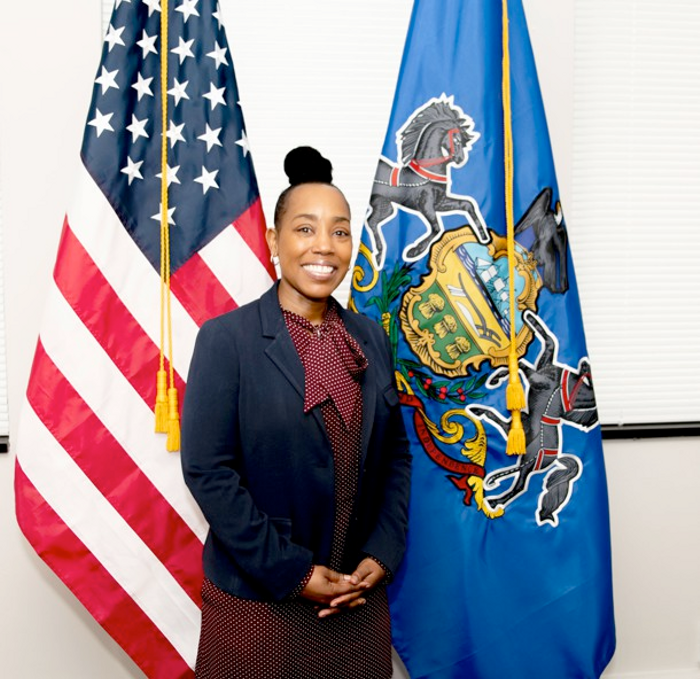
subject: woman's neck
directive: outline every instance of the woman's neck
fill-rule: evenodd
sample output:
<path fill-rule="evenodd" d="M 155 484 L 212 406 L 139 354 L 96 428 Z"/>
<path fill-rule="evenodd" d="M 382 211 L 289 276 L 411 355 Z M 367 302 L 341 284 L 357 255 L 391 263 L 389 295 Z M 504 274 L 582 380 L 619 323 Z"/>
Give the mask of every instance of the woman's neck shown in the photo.
<path fill-rule="evenodd" d="M 282 280 L 278 288 L 278 299 L 281 307 L 286 310 L 290 311 L 306 319 L 314 325 L 320 325 L 323 321 L 328 305 L 329 299 L 311 299 L 301 294 Z"/>

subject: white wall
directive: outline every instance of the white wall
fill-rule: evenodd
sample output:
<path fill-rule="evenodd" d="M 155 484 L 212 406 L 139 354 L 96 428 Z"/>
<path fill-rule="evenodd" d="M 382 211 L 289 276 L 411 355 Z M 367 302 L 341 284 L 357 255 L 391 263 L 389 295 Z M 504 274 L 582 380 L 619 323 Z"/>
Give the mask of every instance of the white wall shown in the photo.
<path fill-rule="evenodd" d="M 100 0 L 61 2 L 38 0 L 30 4 L 6 3 L 0 25 L 0 188 L 2 192 L 11 421 L 11 438 L 17 431 L 18 411 L 26 385 L 65 208 L 72 194 L 72 180 L 100 49 Z M 700 677 L 700 475 L 700 438 L 610 442 L 606 446 L 612 515 L 618 651 L 605 679 L 638 677 L 691 679 Z M 112 679 L 143 676 L 27 546 L 14 521 L 12 487 L 14 460 L 12 455 L 0 456 L 0 676 L 16 679 L 97 677 Z M 279 165 L 283 153 L 304 133 L 317 134 L 317 116 L 345 120 L 348 108 L 359 96 L 370 96 L 349 76 L 340 94 L 324 98 L 324 92 L 302 91 L 307 103 L 288 108 L 275 95 L 275 86 L 285 81 L 284 64 L 291 64 L 299 31 L 284 13 L 313 6 L 314 0 L 258 3 L 230 0 L 224 2 L 246 116 L 263 195 L 276 195 L 281 183 Z M 525 0 L 538 62 L 564 203 L 571 194 L 571 131 L 573 96 L 573 0 Z M 348 50 L 361 44 L 347 35 L 358 5 L 389 5 L 396 10 L 396 26 L 367 27 L 388 32 L 387 44 L 395 55 L 385 63 L 386 73 L 393 73 L 398 65 L 410 0 L 376 0 L 352 3 L 354 14 L 339 21 L 335 16 L 346 4 L 315 1 L 319 12 L 307 37 L 307 70 L 330 58 L 346 64 Z M 371 98 L 380 114 L 364 118 L 360 139 L 319 142 L 341 169 L 348 154 L 366 153 L 367 168 L 337 183 L 353 186 L 351 199 L 356 217 L 362 215 L 392 96 L 393 83 L 386 88 L 372 88 Z M 282 59 L 278 69 L 265 69 L 251 52 L 260 35 L 266 35 Z M 323 58 L 314 63 L 311 56 L 316 51 Z M 265 5 L 266 17 L 254 5 Z"/>

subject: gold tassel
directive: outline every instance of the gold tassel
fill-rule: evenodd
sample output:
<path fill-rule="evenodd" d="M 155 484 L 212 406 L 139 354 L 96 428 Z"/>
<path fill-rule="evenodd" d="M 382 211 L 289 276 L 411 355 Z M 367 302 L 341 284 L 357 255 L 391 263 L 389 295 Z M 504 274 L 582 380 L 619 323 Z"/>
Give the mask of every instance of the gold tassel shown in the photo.
<path fill-rule="evenodd" d="M 506 453 L 509 455 L 523 455 L 526 451 L 526 442 L 525 433 L 522 425 L 521 414 L 519 410 L 512 411 L 512 420 L 507 442 Z"/>
<path fill-rule="evenodd" d="M 168 408 L 167 435 L 166 448 L 168 452 L 177 452 L 180 448 L 180 429 L 177 388 L 171 388 L 167 390 L 168 402 Z"/>
<path fill-rule="evenodd" d="M 511 344 L 511 350 L 509 354 L 509 382 L 506 389 L 506 403 L 508 410 L 512 411 L 517 410 L 523 410 L 526 405 L 524 390 L 519 374 L 518 363 L 517 356 Z"/>
<path fill-rule="evenodd" d="M 157 373 L 157 391 L 155 407 L 155 433 L 166 433 L 168 430 L 168 409 L 167 386 L 167 372 L 160 369 Z"/>

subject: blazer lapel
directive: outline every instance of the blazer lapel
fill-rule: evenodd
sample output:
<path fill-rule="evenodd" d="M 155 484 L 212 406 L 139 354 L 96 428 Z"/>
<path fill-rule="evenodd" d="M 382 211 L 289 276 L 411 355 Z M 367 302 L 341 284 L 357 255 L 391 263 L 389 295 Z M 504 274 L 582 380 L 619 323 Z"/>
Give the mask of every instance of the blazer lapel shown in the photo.
<path fill-rule="evenodd" d="M 363 386 L 363 411 L 361 461 L 365 460 L 367 453 L 375 415 L 376 397 L 376 385 L 372 375 L 367 375 L 373 368 L 371 362 L 365 374 L 365 378 Z"/>
<path fill-rule="evenodd" d="M 265 351 L 266 354 L 277 368 L 289 382 L 299 395 L 303 407 L 304 399 L 304 388 L 305 378 L 303 366 L 285 324 L 278 300 L 277 289 L 277 283 L 260 298 L 260 308 L 262 331 L 263 336 L 272 339 Z M 311 412 L 323 432 L 327 436 L 324 422 L 319 408 L 313 408 Z"/>

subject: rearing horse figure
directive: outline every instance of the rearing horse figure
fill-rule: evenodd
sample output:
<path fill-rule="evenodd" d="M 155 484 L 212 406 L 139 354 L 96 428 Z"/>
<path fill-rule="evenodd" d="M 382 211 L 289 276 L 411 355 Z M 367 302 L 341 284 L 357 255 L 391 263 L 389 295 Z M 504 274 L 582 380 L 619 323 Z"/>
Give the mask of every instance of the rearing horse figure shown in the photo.
<path fill-rule="evenodd" d="M 515 477 L 509 489 L 500 495 L 492 495 L 485 498 L 491 508 L 504 507 L 527 489 L 531 475 L 546 473 L 536 518 L 540 526 L 546 522 L 554 526 L 558 525 L 558 513 L 569 500 L 574 483 L 581 473 L 581 462 L 577 456 L 563 452 L 562 427 L 569 424 L 587 432 L 599 422 L 588 360 L 582 358 L 576 371 L 556 362 L 557 345 L 555 337 L 532 311 L 524 311 L 523 319 L 539 337 L 543 345 L 534 367 L 521 360 L 520 367 L 528 382 L 527 411 L 522 413 L 527 445 L 525 452 L 514 466 L 495 470 L 484 479 L 484 488 L 494 490 L 504 478 Z M 467 409 L 481 419 L 486 419 L 499 428 L 505 437 L 509 422 L 499 413 L 489 408 L 471 406 Z M 508 377 L 508 367 L 500 367 L 492 373 L 487 383 L 492 388 Z"/>
<path fill-rule="evenodd" d="M 474 121 L 448 98 L 440 99 L 434 99 L 417 111 L 397 133 L 400 165 L 396 166 L 384 158 L 380 158 L 374 181 L 366 223 L 374 242 L 374 255 L 377 266 L 380 270 L 384 264 L 385 242 L 381 229 L 396 213 L 397 206 L 420 216 L 428 228 L 426 233 L 405 248 L 403 256 L 406 261 L 413 261 L 421 258 L 444 230 L 438 216 L 439 213 L 464 213 L 480 242 L 487 243 L 490 239 L 477 203 L 472 197 L 450 195 L 449 167 L 459 167 L 466 163 L 469 151 L 480 135 L 474 131 Z"/>

